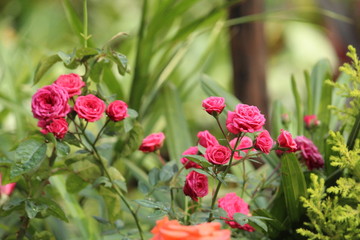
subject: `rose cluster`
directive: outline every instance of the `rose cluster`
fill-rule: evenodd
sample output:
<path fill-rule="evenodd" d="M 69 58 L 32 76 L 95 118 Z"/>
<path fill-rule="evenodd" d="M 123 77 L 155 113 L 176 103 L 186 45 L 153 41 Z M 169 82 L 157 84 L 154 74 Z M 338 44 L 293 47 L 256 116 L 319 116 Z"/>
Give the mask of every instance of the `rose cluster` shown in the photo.
<path fill-rule="evenodd" d="M 118 100 L 110 103 L 107 107 L 104 101 L 92 94 L 82 95 L 82 89 L 86 84 L 79 75 L 72 73 L 59 76 L 53 84 L 40 88 L 33 96 L 31 106 L 34 117 L 39 120 L 38 125 L 40 127 L 42 134 L 53 133 L 56 138 L 61 139 L 65 136 L 68 131 L 68 122 L 65 117 L 72 111 L 75 111 L 79 118 L 83 119 L 88 122 L 93 122 L 98 120 L 103 117 L 104 111 L 112 121 L 120 121 L 127 117 L 128 117 L 127 110 L 128 106 L 125 102 Z M 74 105 L 70 107 L 70 99 L 73 99 Z"/>

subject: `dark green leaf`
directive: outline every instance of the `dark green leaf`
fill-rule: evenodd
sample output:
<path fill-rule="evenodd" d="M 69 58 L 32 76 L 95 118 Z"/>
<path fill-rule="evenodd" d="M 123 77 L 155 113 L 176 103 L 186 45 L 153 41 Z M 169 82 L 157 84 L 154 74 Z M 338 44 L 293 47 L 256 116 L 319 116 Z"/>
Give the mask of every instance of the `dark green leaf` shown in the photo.
<path fill-rule="evenodd" d="M 64 141 L 71 145 L 78 146 L 76 147 L 81 147 L 81 144 L 77 137 L 72 133 L 70 133 L 68 132 L 65 136 L 63 140 Z"/>
<path fill-rule="evenodd" d="M 97 221 L 102 224 L 108 224 L 111 223 L 107 220 L 101 217 L 97 216 L 93 216 L 93 218 Z"/>
<path fill-rule="evenodd" d="M 111 52 L 110 59 L 115 62 L 118 68 L 118 70 L 121 75 L 125 75 L 128 69 L 128 61 L 125 55 L 122 54 L 117 52 Z"/>
<path fill-rule="evenodd" d="M 186 158 L 200 165 L 204 168 L 210 167 L 214 166 L 204 157 L 199 155 L 184 155 L 181 157 Z"/>
<path fill-rule="evenodd" d="M 303 119 L 302 108 L 302 104 L 296 82 L 294 76 L 291 77 L 291 82 L 292 90 L 294 97 L 295 101 L 296 111 L 297 118 L 296 118 L 298 126 L 297 129 L 297 134 L 295 135 L 303 135 Z"/>
<path fill-rule="evenodd" d="M 61 51 L 60 50 L 57 54 L 66 65 L 69 65 L 74 59 L 75 54 L 74 53 L 70 54 L 67 54 Z"/>
<path fill-rule="evenodd" d="M 67 156 L 70 152 L 70 148 L 66 143 L 62 142 L 57 142 L 56 148 L 57 154 L 57 156 Z"/>
<path fill-rule="evenodd" d="M 100 193 L 103 197 L 105 202 L 105 204 L 107 207 L 108 217 L 110 222 L 113 222 L 120 218 L 121 210 L 121 202 L 120 198 L 116 193 L 109 189 L 104 187 L 100 187 Z"/>
<path fill-rule="evenodd" d="M 112 187 L 112 183 L 111 182 L 107 177 L 103 176 L 102 176 L 98 178 L 94 181 L 93 186 L 96 187 L 100 185 L 102 185 L 107 188 L 111 188 Z"/>
<path fill-rule="evenodd" d="M 42 197 L 36 200 L 37 202 L 42 204 L 42 205 L 46 206 L 46 212 L 51 215 L 57 218 L 66 222 L 68 222 L 68 220 L 64 212 L 60 206 L 59 205 L 59 204 L 48 198 Z"/>
<path fill-rule="evenodd" d="M 128 156 L 137 150 L 141 144 L 143 137 L 143 131 L 142 127 L 139 122 L 134 122 L 132 130 L 129 132 L 127 137 L 125 141 L 120 139 L 118 141 L 115 145 L 115 150 L 119 153 L 124 157 Z"/>
<path fill-rule="evenodd" d="M 173 165 L 168 163 L 169 164 L 167 164 L 161 169 L 159 177 L 160 177 L 160 181 L 166 182 L 167 181 L 171 179 L 175 173 L 173 167 Z"/>
<path fill-rule="evenodd" d="M 15 155 L 15 159 L 17 163 L 12 166 L 10 174 L 11 178 L 15 177 L 28 172 L 36 170 L 40 165 L 46 156 L 47 145 L 40 141 L 34 139 L 30 139 L 21 143 L 16 150 Z"/>
<path fill-rule="evenodd" d="M 158 209 L 162 209 L 166 208 L 164 204 L 160 202 L 156 202 L 149 200 L 145 200 L 146 199 L 142 200 L 135 200 L 136 203 L 144 207 Z"/>
<path fill-rule="evenodd" d="M 94 56 L 92 55 L 96 55 L 100 52 L 97 49 L 93 48 L 85 47 L 87 48 L 81 48 L 76 50 L 76 57 L 82 59 L 83 57 Z"/>
<path fill-rule="evenodd" d="M 40 61 L 35 71 L 33 83 L 33 85 L 37 84 L 46 72 L 57 62 L 61 61 L 61 59 L 57 54 L 48 57 Z"/>
<path fill-rule="evenodd" d="M 149 173 L 148 175 L 149 181 L 152 186 L 154 186 L 158 183 L 159 179 L 160 170 L 157 168 L 153 168 Z"/>
<path fill-rule="evenodd" d="M 117 179 L 117 180 L 112 181 L 123 191 L 126 192 L 128 191 L 127 188 L 126 182 L 122 180 Z"/>
<path fill-rule="evenodd" d="M 88 185 L 88 183 L 84 181 L 81 177 L 76 174 L 72 174 L 68 176 L 66 180 L 66 188 L 69 193 L 76 193 L 80 191 Z"/>
<path fill-rule="evenodd" d="M 29 199 L 25 201 L 25 210 L 27 214 L 27 215 L 30 219 L 35 218 L 37 214 L 41 211 L 45 210 L 48 207 L 46 206 L 48 205 L 37 202 L 36 202 L 30 199 Z"/>
<path fill-rule="evenodd" d="M 285 198 L 286 208 L 289 217 L 292 222 L 296 222 L 299 220 L 302 210 L 300 199 L 301 196 L 306 196 L 306 188 L 307 190 L 305 179 L 301 168 L 298 160 L 294 153 L 284 154 L 281 160 L 282 164 L 281 166 L 282 186 Z"/>
<path fill-rule="evenodd" d="M 108 64 L 104 60 L 102 61 L 97 61 L 92 67 L 90 71 L 90 78 L 96 83 L 100 83 L 104 67 L 104 66 Z"/>
<path fill-rule="evenodd" d="M 149 188 L 147 184 L 142 181 L 139 181 L 138 184 L 138 188 L 141 193 L 146 194 L 148 193 L 150 189 Z"/>
<path fill-rule="evenodd" d="M 265 223 L 258 218 L 251 217 L 250 216 L 249 221 L 254 223 L 264 230 L 266 232 L 268 232 L 268 228 L 266 224 L 267 223 Z"/>
<path fill-rule="evenodd" d="M 235 213 L 233 216 L 234 220 L 242 226 L 248 223 L 248 218 L 250 218 L 246 215 L 241 213 Z"/>

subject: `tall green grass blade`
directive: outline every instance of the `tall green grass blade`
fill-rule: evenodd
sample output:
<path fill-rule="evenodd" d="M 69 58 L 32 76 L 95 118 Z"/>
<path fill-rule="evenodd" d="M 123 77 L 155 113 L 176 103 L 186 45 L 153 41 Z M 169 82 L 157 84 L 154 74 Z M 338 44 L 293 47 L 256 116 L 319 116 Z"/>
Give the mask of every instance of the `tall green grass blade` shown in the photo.
<path fill-rule="evenodd" d="M 281 118 L 282 110 L 282 106 L 280 102 L 281 101 L 276 100 L 272 105 L 271 122 L 270 121 L 271 130 L 270 128 L 271 136 L 274 138 L 280 134 L 280 130 L 283 129 L 282 119 Z"/>
<path fill-rule="evenodd" d="M 294 76 L 291 76 L 291 84 L 292 90 L 294 97 L 296 109 L 297 123 L 297 131 L 296 135 L 302 135 L 303 133 L 303 120 L 302 109 L 302 105 L 299 92 L 297 86 Z"/>
<path fill-rule="evenodd" d="M 328 60 L 323 59 L 318 62 L 312 70 L 310 78 L 313 100 L 313 110 L 318 110 L 320 102 L 322 89 L 324 80 L 326 80 L 331 73 L 331 71 L 330 64 Z M 318 112 L 314 112 L 315 115 Z"/>
<path fill-rule="evenodd" d="M 310 115 L 314 114 L 314 110 L 313 107 L 314 103 L 313 102 L 313 98 L 312 94 L 311 85 L 310 76 L 308 71 L 304 71 L 304 76 L 306 89 L 307 97 L 307 108 L 304 113 L 306 115 Z"/>
<path fill-rule="evenodd" d="M 71 27 L 79 38 L 81 42 L 83 39 L 81 35 L 81 34 L 83 30 L 83 25 L 80 19 L 72 5 L 70 1 L 71 0 L 63 0 L 62 2 L 67 19 Z"/>
<path fill-rule="evenodd" d="M 167 125 L 166 126 L 166 142 L 169 152 L 171 160 L 178 162 L 182 154 L 187 148 L 191 146 L 191 139 L 185 116 L 179 96 L 177 91 L 174 86 L 169 84 L 165 85 L 162 91 L 162 97 L 164 105 L 164 113 Z"/>

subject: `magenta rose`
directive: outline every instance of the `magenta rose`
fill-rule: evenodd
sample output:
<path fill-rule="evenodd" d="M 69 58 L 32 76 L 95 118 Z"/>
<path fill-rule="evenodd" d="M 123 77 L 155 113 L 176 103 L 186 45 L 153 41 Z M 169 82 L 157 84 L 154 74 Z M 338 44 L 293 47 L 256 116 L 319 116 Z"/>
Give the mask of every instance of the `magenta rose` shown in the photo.
<path fill-rule="evenodd" d="M 318 150 L 318 149 L 311 140 L 303 136 L 299 136 L 295 138 L 295 141 L 297 145 L 297 150 L 300 151 L 300 158 L 305 164 L 309 170 L 313 170 L 314 168 L 319 169 L 317 168 L 322 168 L 324 165 L 324 161 L 322 156 Z"/>
<path fill-rule="evenodd" d="M 237 147 L 236 150 L 244 149 L 245 148 L 249 148 L 253 146 L 253 142 L 252 139 L 246 136 L 244 136 L 240 141 L 240 142 Z M 242 159 L 241 153 L 237 151 L 237 152 L 234 153 L 234 159 L 238 160 Z M 237 139 L 238 138 L 235 138 L 230 141 L 230 145 L 234 150 Z M 253 150 L 251 149 L 247 149 L 245 150 L 240 151 L 246 153 L 250 150 Z"/>
<path fill-rule="evenodd" d="M 205 154 L 205 158 L 211 163 L 217 165 L 222 165 L 228 163 L 230 159 L 231 155 L 231 150 L 228 148 L 224 146 L 220 145 L 215 145 L 213 146 L 209 146 L 206 150 Z"/>
<path fill-rule="evenodd" d="M 31 105 L 33 114 L 34 117 L 40 120 L 45 120 L 55 118 L 61 118 L 66 116 L 70 111 L 70 107 L 68 103 L 69 96 L 66 90 L 60 86 L 54 85 L 50 85 L 40 88 L 32 97 L 32 101 Z"/>
<path fill-rule="evenodd" d="M 74 109 L 77 113 L 79 117 L 80 118 L 84 119 L 89 122 L 93 122 L 98 120 L 102 117 L 106 107 L 105 103 L 102 100 L 95 96 L 91 94 L 84 96 L 79 96 L 76 100 L 74 107 Z"/>
<path fill-rule="evenodd" d="M 206 148 L 210 146 L 216 145 L 220 145 L 219 144 L 216 138 L 207 130 L 203 131 L 199 131 L 197 135 L 199 142 L 200 145 Z"/>
<path fill-rule="evenodd" d="M 138 149 L 146 153 L 149 152 L 153 152 L 161 148 L 165 139 L 165 135 L 161 132 L 159 133 L 155 133 L 151 134 L 143 139 L 141 146 Z"/>
<path fill-rule="evenodd" d="M 274 142 L 269 133 L 267 130 L 263 130 L 256 138 L 255 143 L 255 149 L 259 150 L 264 153 L 269 154 L 273 146 Z"/>
<path fill-rule="evenodd" d="M 251 133 L 262 130 L 262 128 L 266 121 L 264 115 L 261 114 L 259 109 L 255 106 L 251 106 L 244 104 L 238 104 L 234 112 L 229 111 L 228 116 L 226 122 L 226 126 L 229 132 L 233 133 L 234 134 L 238 134 L 241 132 L 249 132 Z"/>
<path fill-rule="evenodd" d="M 180 159 L 181 163 L 183 164 L 186 169 L 193 168 L 201 168 L 201 166 L 196 163 L 192 161 L 187 158 L 184 157 Z M 198 147 L 194 146 L 193 146 L 183 152 L 182 155 L 198 155 Z"/>
<path fill-rule="evenodd" d="M 248 224 L 243 225 L 243 226 L 238 223 L 234 221 L 234 217 L 233 217 L 235 213 L 242 213 L 242 214 L 250 216 L 249 207 L 247 203 L 241 198 L 234 193 L 232 193 L 234 192 L 226 194 L 223 198 L 218 199 L 218 207 L 221 208 L 227 212 L 228 216 L 227 218 L 221 217 L 221 218 L 225 219 L 225 223 L 226 223 L 232 228 L 236 228 L 245 230 L 251 232 L 256 231 L 253 227 Z"/>
<path fill-rule="evenodd" d="M 320 125 L 320 121 L 318 120 L 316 115 L 305 115 L 303 119 L 305 124 L 305 126 L 308 130 L 309 129 L 316 127 Z"/>
<path fill-rule="evenodd" d="M 55 84 L 62 87 L 68 92 L 70 98 L 76 95 L 80 95 L 81 93 L 81 88 L 85 86 L 85 83 L 79 75 L 72 73 L 70 74 L 64 75 L 60 75 L 54 83 Z"/>
<path fill-rule="evenodd" d="M 280 148 L 285 148 L 289 149 L 286 151 L 292 152 L 296 151 L 297 147 L 297 145 L 293 138 L 292 137 L 291 133 L 288 132 L 288 131 L 281 129 L 281 132 L 277 139 L 278 143 Z"/>
<path fill-rule="evenodd" d="M 225 99 L 221 97 L 216 97 L 212 96 L 212 97 L 207 98 L 202 102 L 202 106 L 206 112 L 212 115 L 217 115 L 221 113 L 225 107 Z"/>
<path fill-rule="evenodd" d="M 41 133 L 45 134 L 49 133 L 53 133 L 53 134 L 56 138 L 60 139 L 64 138 L 64 137 L 68 131 L 68 125 L 67 121 L 63 118 L 56 118 L 44 121 L 46 120 L 41 120 L 38 122 L 38 126 L 42 128 Z"/>
<path fill-rule="evenodd" d="M 129 116 L 127 113 L 127 111 L 128 107 L 126 103 L 120 100 L 115 100 L 109 104 L 106 110 L 106 112 L 109 118 L 113 121 L 120 121 L 124 119 Z"/>
<path fill-rule="evenodd" d="M 186 177 L 185 184 L 183 188 L 183 191 L 185 195 L 191 197 L 193 201 L 198 201 L 198 197 L 203 197 L 207 195 L 208 193 L 208 180 L 206 175 L 202 174 L 199 173 L 195 171 L 191 171 Z"/>
<path fill-rule="evenodd" d="M 11 195 L 11 194 L 13 191 L 16 185 L 16 183 L 10 183 L 3 185 L 2 184 L 2 176 L 0 172 L 0 196 L 3 195 L 7 195 L 7 196 Z"/>

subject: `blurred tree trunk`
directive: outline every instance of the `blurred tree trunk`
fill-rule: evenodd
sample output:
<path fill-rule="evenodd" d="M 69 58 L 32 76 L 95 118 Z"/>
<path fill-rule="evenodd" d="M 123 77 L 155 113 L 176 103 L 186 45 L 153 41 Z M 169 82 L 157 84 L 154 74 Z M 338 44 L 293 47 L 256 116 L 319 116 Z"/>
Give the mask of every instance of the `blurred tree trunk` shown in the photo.
<path fill-rule="evenodd" d="M 230 27 L 230 36 L 231 52 L 233 68 L 233 76 L 234 92 L 241 102 L 247 104 L 257 106 L 268 119 L 268 107 L 266 85 L 266 74 L 265 69 L 266 57 L 264 33 L 264 28 L 262 22 L 257 21 L 244 24 L 241 24 Z M 237 18 L 249 15 L 261 13 L 263 10 L 263 0 L 245 0 L 241 2 L 233 5 L 229 9 L 229 19 Z"/>

